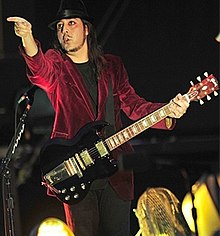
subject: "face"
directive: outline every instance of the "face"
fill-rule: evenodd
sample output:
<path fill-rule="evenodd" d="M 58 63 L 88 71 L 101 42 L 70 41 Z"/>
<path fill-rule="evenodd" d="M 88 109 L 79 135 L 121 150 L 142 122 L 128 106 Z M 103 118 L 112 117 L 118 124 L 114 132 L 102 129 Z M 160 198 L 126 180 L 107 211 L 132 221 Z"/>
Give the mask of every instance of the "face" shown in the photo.
<path fill-rule="evenodd" d="M 64 19 L 60 20 L 57 24 L 57 36 L 60 43 L 62 47 L 65 51 L 67 54 L 71 54 L 77 52 L 81 49 L 87 47 L 87 42 L 88 28 L 87 26 L 83 24 L 82 20 L 79 18 L 72 18 L 70 19 Z"/>

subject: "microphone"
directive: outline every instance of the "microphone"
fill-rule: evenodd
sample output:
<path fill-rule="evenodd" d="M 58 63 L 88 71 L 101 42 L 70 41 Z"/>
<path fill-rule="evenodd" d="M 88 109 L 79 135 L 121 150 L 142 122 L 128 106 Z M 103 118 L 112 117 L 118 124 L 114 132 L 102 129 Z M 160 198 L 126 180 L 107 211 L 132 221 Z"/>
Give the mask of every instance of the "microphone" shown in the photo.
<path fill-rule="evenodd" d="M 27 99 L 28 100 L 30 104 L 32 104 L 34 100 L 34 96 L 35 92 L 39 87 L 35 85 L 34 85 L 22 95 L 18 101 L 18 105 L 19 104 L 23 101 Z"/>

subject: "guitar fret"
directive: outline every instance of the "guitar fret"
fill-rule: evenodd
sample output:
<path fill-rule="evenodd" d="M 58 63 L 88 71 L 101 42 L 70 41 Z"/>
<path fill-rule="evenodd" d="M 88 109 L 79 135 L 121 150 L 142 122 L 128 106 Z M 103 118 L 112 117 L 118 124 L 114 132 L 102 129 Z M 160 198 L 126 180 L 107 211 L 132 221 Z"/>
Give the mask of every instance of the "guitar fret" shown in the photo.
<path fill-rule="evenodd" d="M 146 118 L 149 125 L 150 128 L 152 126 L 152 122 L 149 116 L 148 118 Z"/>
<path fill-rule="evenodd" d="M 166 116 L 164 109 L 161 109 L 159 112 L 160 117 L 162 118 Z"/>
<path fill-rule="evenodd" d="M 114 141 L 111 137 L 109 140 L 109 144 L 111 145 L 111 150 L 115 148 L 115 146 L 116 146 Z"/>
<path fill-rule="evenodd" d="M 142 121 L 142 125 L 146 128 L 148 127 L 148 123 L 146 118 Z"/>
<path fill-rule="evenodd" d="M 132 136 L 133 137 L 137 134 L 137 130 L 134 124 L 133 124 L 130 129 Z"/>
<path fill-rule="evenodd" d="M 167 114 L 165 115 L 169 115 L 171 111 L 170 112 L 169 106 L 165 106 L 167 107 L 164 107 L 164 112 Z"/>
<path fill-rule="evenodd" d="M 136 126 L 134 125 L 133 124 L 132 129 L 132 130 L 135 135 L 138 131 Z"/>
<path fill-rule="evenodd" d="M 119 140 L 116 134 L 115 136 L 114 134 L 113 139 L 117 147 L 120 143 Z"/>
<path fill-rule="evenodd" d="M 140 120 L 137 124 L 137 125 L 139 132 L 140 133 L 143 129 L 142 122 Z"/>
<path fill-rule="evenodd" d="M 127 129 L 125 130 L 124 131 L 119 133 L 117 137 L 115 136 L 117 135 L 115 135 L 110 138 L 106 140 L 106 142 L 110 150 L 113 150 L 114 149 L 125 142 L 130 138 L 130 136 Z"/>
<path fill-rule="evenodd" d="M 129 135 L 126 129 L 125 131 L 121 132 L 125 140 L 125 141 L 129 139 Z"/>
<path fill-rule="evenodd" d="M 161 120 L 161 117 L 158 111 L 157 113 L 156 111 L 155 115 L 156 119 L 156 123 Z"/>
<path fill-rule="evenodd" d="M 121 132 L 120 134 L 119 132 L 118 137 L 121 143 L 125 142 L 125 140 Z"/>
<path fill-rule="evenodd" d="M 128 127 L 127 129 L 129 137 L 130 140 L 130 137 L 134 136 L 133 135 L 131 128 L 132 127 Z"/>
<path fill-rule="evenodd" d="M 150 117 L 150 118 L 153 124 L 154 123 L 157 121 L 156 115 L 155 117 L 155 114 L 152 114 Z"/>
<path fill-rule="evenodd" d="M 138 122 L 137 126 L 138 124 L 139 133 L 143 132 L 141 131 L 144 130 L 144 127 L 141 121 L 139 122 Z"/>
<path fill-rule="evenodd" d="M 140 133 L 141 129 L 140 130 L 139 122 L 137 122 L 135 126 L 136 126 L 137 133 Z"/>

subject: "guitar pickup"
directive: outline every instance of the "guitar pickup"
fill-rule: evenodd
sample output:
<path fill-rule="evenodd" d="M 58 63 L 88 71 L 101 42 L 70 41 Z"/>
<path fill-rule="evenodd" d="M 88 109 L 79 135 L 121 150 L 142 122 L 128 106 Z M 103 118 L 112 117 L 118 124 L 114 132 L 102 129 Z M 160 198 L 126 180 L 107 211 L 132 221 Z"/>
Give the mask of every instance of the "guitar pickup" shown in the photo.
<path fill-rule="evenodd" d="M 100 141 L 95 144 L 95 145 L 100 155 L 100 157 L 106 157 L 104 156 L 109 155 L 109 153 L 106 147 L 103 142 L 104 141 Z"/>
<path fill-rule="evenodd" d="M 79 154 L 82 160 L 85 164 L 87 166 L 93 165 L 94 163 L 94 162 L 89 153 L 87 149 L 86 149 Z"/>

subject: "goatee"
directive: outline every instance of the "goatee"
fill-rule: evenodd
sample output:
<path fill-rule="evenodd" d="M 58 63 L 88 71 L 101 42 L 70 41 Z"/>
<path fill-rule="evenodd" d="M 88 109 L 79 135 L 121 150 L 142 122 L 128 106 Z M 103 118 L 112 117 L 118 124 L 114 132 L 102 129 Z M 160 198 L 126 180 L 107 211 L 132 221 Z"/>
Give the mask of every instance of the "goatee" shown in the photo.
<path fill-rule="evenodd" d="M 68 50 L 64 49 L 63 49 L 66 53 L 71 52 L 76 52 L 80 50 L 83 46 L 85 42 L 86 38 L 86 35 L 84 34 L 83 42 L 78 46 L 74 48 Z"/>

